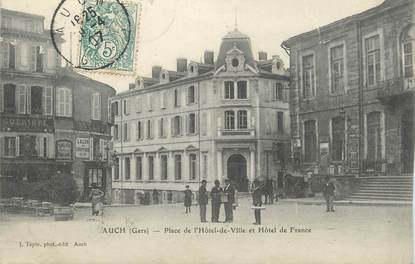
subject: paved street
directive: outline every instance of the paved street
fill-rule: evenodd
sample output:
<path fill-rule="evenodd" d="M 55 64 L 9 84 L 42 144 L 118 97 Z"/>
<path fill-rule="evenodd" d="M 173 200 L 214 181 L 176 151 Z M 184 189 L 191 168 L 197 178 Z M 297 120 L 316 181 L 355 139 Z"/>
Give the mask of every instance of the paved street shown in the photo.
<path fill-rule="evenodd" d="M 56 253 L 55 258 L 65 255 L 65 260 L 74 263 L 93 263 L 94 254 L 106 254 L 108 261 L 119 261 L 119 263 L 138 263 L 142 259 L 151 259 L 158 263 L 196 263 L 191 258 L 192 253 L 203 258 L 197 259 L 198 263 L 223 263 L 227 260 L 238 260 L 243 263 L 334 263 L 410 263 L 412 258 L 412 229 L 411 218 L 412 208 L 408 206 L 399 207 L 385 206 L 338 206 L 335 213 L 326 213 L 324 206 L 314 205 L 299 205 L 281 202 L 267 207 L 263 214 L 263 227 L 268 229 L 269 233 L 261 233 L 257 226 L 252 225 L 253 213 L 250 208 L 249 199 L 244 198 L 234 215 L 235 220 L 232 225 L 227 224 L 199 223 L 198 214 L 198 207 L 193 207 L 192 214 L 185 214 L 183 205 L 162 205 L 131 207 L 116 207 L 106 208 L 106 214 L 102 223 L 99 217 L 89 216 L 90 210 L 86 208 L 79 209 L 73 222 L 54 222 L 52 217 L 33 217 L 18 215 L 2 214 L 0 218 L 0 242 L 5 251 L 0 253 L 0 264 L 3 257 L 23 261 L 36 257 L 46 263 L 49 255 L 45 255 L 44 245 L 48 247 L 50 252 Z M 51 248 L 46 243 L 69 242 L 69 247 L 56 246 Z M 86 247 L 74 246 L 74 242 L 87 243 Z M 187 226 L 192 233 L 184 233 Z M 285 228 L 288 232 L 280 233 L 281 228 Z M 40 244 L 26 244 L 26 241 Z M 224 217 L 223 207 L 220 216 Z M 115 230 L 122 233 L 109 233 Z M 263 249 L 253 251 L 254 247 Z M 252 227 L 254 233 L 248 233 Z M 24 247 L 20 248 L 20 241 Z"/>

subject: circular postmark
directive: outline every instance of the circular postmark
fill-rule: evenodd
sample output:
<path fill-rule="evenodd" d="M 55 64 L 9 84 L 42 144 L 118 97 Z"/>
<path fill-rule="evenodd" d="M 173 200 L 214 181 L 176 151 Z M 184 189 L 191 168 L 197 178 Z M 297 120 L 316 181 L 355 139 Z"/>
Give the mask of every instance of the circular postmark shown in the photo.
<path fill-rule="evenodd" d="M 53 45 L 59 55 L 68 63 L 76 68 L 87 70 L 97 70 L 111 67 L 114 63 L 122 57 L 126 51 L 130 42 L 131 36 L 131 22 L 128 10 L 120 0 L 61 0 L 52 17 L 50 31 Z"/>

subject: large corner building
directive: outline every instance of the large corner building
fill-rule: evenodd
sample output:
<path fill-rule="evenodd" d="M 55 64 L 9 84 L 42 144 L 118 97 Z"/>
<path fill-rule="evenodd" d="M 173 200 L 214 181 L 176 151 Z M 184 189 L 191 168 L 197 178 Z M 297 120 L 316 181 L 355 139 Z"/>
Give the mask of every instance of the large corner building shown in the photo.
<path fill-rule="evenodd" d="M 112 111 L 114 118 L 113 134 L 114 146 L 117 156 L 113 172 L 113 197 L 115 202 L 130 203 L 138 203 L 142 193 L 151 195 L 153 201 L 181 200 L 182 192 L 187 184 L 196 191 L 202 179 L 207 180 L 209 189 L 216 179 L 222 181 L 226 178 L 233 180 L 239 192 L 247 191 L 250 182 L 259 177 L 263 179 L 274 177 L 280 165 L 275 153 L 290 152 L 290 125 L 288 101 L 289 77 L 281 59 L 277 56 L 268 59 L 266 52 L 259 52 L 259 58 L 255 59 L 252 50 L 250 38 L 236 29 L 223 37 L 216 60 L 212 51 L 205 51 L 203 62 L 188 61 L 182 58 L 177 59 L 177 71 L 172 71 L 154 65 L 151 78 L 138 77 L 135 83 L 130 85 L 130 89 L 111 98 Z"/>

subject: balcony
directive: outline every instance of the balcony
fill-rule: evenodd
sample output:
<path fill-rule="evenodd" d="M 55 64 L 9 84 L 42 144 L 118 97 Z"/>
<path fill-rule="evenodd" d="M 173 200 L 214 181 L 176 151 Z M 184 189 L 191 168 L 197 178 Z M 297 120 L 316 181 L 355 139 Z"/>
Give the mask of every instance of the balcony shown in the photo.
<path fill-rule="evenodd" d="M 4 114 L 0 114 L 0 125 L 1 123 L 0 130 L 3 131 L 28 132 L 35 132 L 50 133 L 54 132 L 54 123 L 52 117 L 48 116 L 34 116 L 14 114 L 6 114 L 2 113 Z"/>
<path fill-rule="evenodd" d="M 255 136 L 255 129 L 218 129 L 217 132 L 219 137 L 226 136 L 226 137 L 231 136 Z"/>
<path fill-rule="evenodd" d="M 391 79 L 383 81 L 378 87 L 377 98 L 382 101 L 387 103 L 395 99 L 398 99 L 414 93 L 415 89 L 415 77 L 409 77 L 405 78 L 403 77 L 399 77 L 397 78 Z"/>
<path fill-rule="evenodd" d="M 91 122 L 81 121 L 74 121 L 74 129 L 80 131 L 84 131 L 95 132 L 105 134 L 110 134 L 110 127 L 106 122 L 97 120 L 91 120 Z"/>

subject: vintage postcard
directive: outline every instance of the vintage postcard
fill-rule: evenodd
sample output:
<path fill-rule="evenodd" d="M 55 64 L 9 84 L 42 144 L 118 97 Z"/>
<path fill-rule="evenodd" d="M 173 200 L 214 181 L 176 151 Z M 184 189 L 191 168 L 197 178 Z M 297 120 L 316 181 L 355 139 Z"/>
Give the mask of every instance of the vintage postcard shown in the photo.
<path fill-rule="evenodd" d="M 414 164 L 415 24 L 413 0 L 316 0 L 312 1 L 252 0 L 0 0 L 0 263 L 115 263 L 208 264 L 212 263 L 257 264 L 413 264 L 413 186 Z"/>

